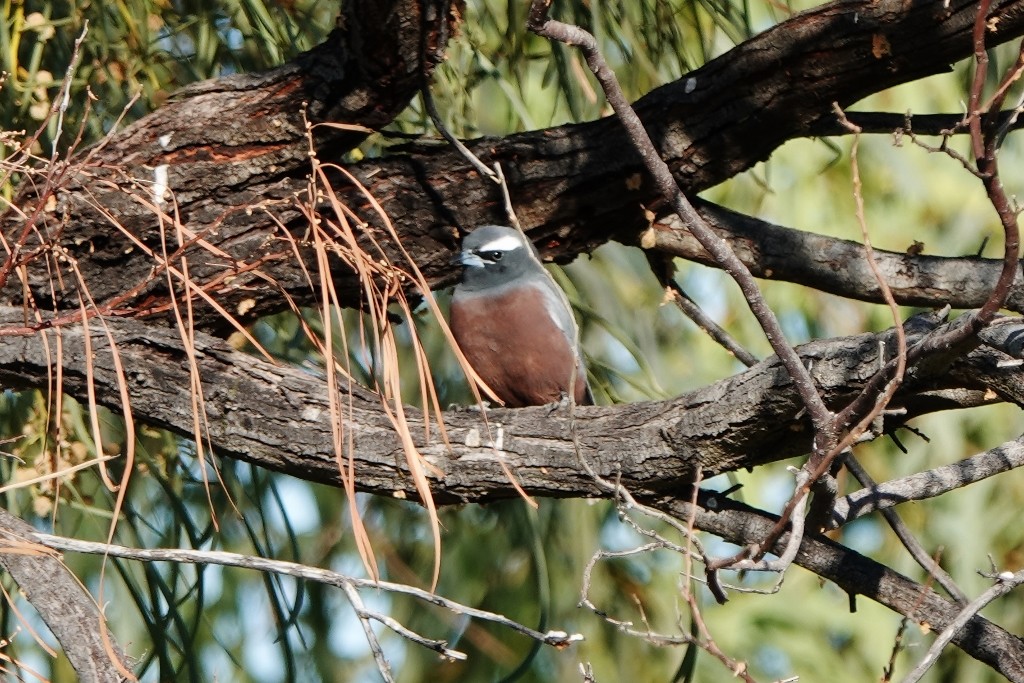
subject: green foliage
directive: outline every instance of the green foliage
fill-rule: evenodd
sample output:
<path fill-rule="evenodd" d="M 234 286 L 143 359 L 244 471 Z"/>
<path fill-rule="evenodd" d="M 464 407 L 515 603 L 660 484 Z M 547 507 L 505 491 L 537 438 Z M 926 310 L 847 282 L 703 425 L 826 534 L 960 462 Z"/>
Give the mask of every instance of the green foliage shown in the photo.
<path fill-rule="evenodd" d="M 7 74 L 0 98 L 4 129 L 34 131 L 62 99 L 60 85 L 72 61 L 76 39 L 83 37 L 71 86 L 75 104 L 68 107 L 65 129 L 74 131 L 84 124 L 86 141 L 101 138 L 124 113 L 129 122 L 162 104 L 172 92 L 184 85 L 225 74 L 269 68 L 318 43 L 330 27 L 334 15 L 327 4 L 304 0 L 268 3 L 261 0 L 231 0 L 213 3 L 196 0 L 68 0 L 55 2 L 34 0 L 2 0 L 4 20 L 0 25 L 0 67 Z M 48 154 L 57 126 L 56 118 L 50 120 L 39 141 Z M 92 111 L 83 106 L 86 88 L 91 95 Z"/>
<path fill-rule="evenodd" d="M 609 503 L 543 500 L 537 512 L 515 503 L 444 510 L 444 566 L 438 593 L 537 627 L 585 633 L 587 640 L 567 653 L 541 649 L 508 631 L 380 593 L 371 604 L 421 634 L 447 638 L 471 658 L 452 665 L 390 633 L 381 635 L 402 681 L 492 681 L 528 664 L 521 681 L 577 680 L 577 662 L 591 661 L 600 680 L 671 680 L 684 656 L 683 648 L 659 647 L 623 634 L 578 604 L 582 571 L 595 550 L 636 548 L 645 540 L 622 524 Z M 274 66 L 323 38 L 337 13 L 333 3 L 134 0 L 64 2 L 3 0 L 0 47 L 6 79 L 0 91 L 0 130 L 33 130 L 60 98 L 59 85 L 76 41 L 88 20 L 64 127 L 97 141 L 123 114 L 128 122 L 157 107 L 178 87 L 207 77 Z M 68 564 L 108 606 L 116 636 L 143 655 L 143 680 L 324 681 L 377 680 L 363 636 L 339 590 L 235 570 L 109 561 L 101 580 L 102 559 L 68 555 Z M 142 427 L 130 492 L 114 541 L 128 545 L 229 549 L 361 573 L 342 493 L 227 461 L 200 462 L 194 444 Z M 739 364 L 668 305 L 638 250 L 611 244 L 556 273 L 578 311 L 593 381 L 606 401 L 633 401 L 674 395 L 730 375 Z M 525 34 L 525 3 L 468 2 L 466 23 L 432 82 L 446 125 L 459 136 L 496 135 L 604 116 L 605 104 L 578 53 Z M 798 674 L 805 680 L 867 680 L 880 676 L 899 626 L 899 617 L 863 599 L 849 616 L 846 595 L 795 568 L 778 594 L 736 593 L 726 608 L 703 599 L 703 614 L 720 646 L 764 680 Z M 561 2 L 561 17 L 594 30 L 631 99 L 677 77 L 782 17 L 787 9 L 776 1 Z M 994 254 L 998 228 L 979 186 L 949 159 L 877 135 L 862 140 L 861 159 L 872 239 L 878 247 L 899 250 L 920 239 L 930 254 L 976 253 L 987 236 Z M 714 201 L 782 224 L 860 240 L 853 209 L 848 140 L 794 142 L 751 171 L 705 194 Z M 944 547 L 944 564 L 974 592 L 971 576 L 991 552 L 1000 568 L 1022 565 L 1014 515 L 1024 495 L 1021 478 L 1008 475 L 912 508 L 904 513 L 929 550 Z M 50 414 L 53 404 L 38 393 L 0 393 L 0 476 L 12 483 L 96 457 L 88 411 L 68 400 L 60 417 Z M 611 616 L 665 632 L 688 632 L 689 618 L 678 589 L 682 558 L 661 552 L 602 562 L 594 572 L 591 599 Z M 879 480 L 961 458 L 1015 436 L 1016 411 L 1002 407 L 921 420 L 931 445 L 910 434 L 905 455 L 887 442 L 861 446 L 858 453 Z M 58 534 L 105 541 L 114 496 L 90 470 L 5 494 L 8 509 Z M 359 502 L 386 579 L 423 586 L 429 583 L 432 549 L 425 512 L 403 502 L 364 496 Z M 793 342 L 891 326 L 886 308 L 845 301 L 779 282 L 764 285 Z M 719 272 L 680 262 L 677 280 L 752 351 L 763 357 L 769 350 L 735 287 Z M 858 109 L 926 112 L 959 112 L 968 68 L 960 64 L 954 73 L 874 96 Z M 412 322 L 430 360 L 442 404 L 469 402 L 465 383 L 433 320 L 419 312 Z M 296 316 L 282 315 L 256 323 L 253 333 L 277 358 L 318 371 L 325 362 L 306 342 Z M 843 531 L 844 540 L 922 580 L 886 529 L 870 518 Z M 737 476 L 749 501 L 775 508 L 790 493 L 791 479 L 780 464 Z M 359 313 L 346 312 L 335 338 L 346 334 L 356 378 L 371 384 L 379 360 L 361 344 Z M 3 651 L 60 682 L 73 680 L 66 663 L 51 663 L 23 632 Z M 934 680 L 994 680 L 989 669 L 949 652 Z M 103 453 L 123 453 L 125 434 L 119 416 L 101 413 Z M 396 129 L 427 134 L 434 132 L 418 101 L 393 124 Z M 931 640 L 913 627 L 897 669 L 904 672 Z M 1024 626 L 1011 600 L 992 606 L 990 615 L 1015 633 Z M 729 672 L 702 652 L 695 680 L 728 680 Z M 38 141 L 47 156 L 57 128 L 51 118 Z M 0 627 L 8 635 L 19 619 L 5 602 Z M 733 582 L 766 591 L 768 579 L 732 576 Z M 405 384 L 406 399 L 417 402 L 420 389 L 413 378 Z M 1020 147 L 1011 141 L 1001 159 L 1019 161 Z M 411 354 L 405 354 L 404 377 L 415 378 Z M 323 327 L 316 312 L 304 313 L 315 332 Z"/>

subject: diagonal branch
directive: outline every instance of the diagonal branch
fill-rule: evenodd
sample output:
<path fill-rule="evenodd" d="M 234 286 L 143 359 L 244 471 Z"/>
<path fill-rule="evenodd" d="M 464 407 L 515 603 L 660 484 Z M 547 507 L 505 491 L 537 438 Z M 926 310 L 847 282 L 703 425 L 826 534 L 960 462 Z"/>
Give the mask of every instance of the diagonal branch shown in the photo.
<path fill-rule="evenodd" d="M 104 623 L 104 617 L 94 599 L 58 557 L 47 553 L 46 547 L 25 545 L 35 532 L 32 526 L 0 508 L 0 535 L 3 547 L 0 551 L 0 563 L 17 583 L 29 601 L 51 630 L 81 680 L 102 683 L 120 683 L 131 670 L 130 662 Z"/>
<path fill-rule="evenodd" d="M 1009 470 L 1024 466 L 1024 436 L 987 451 L 963 459 L 951 464 L 912 474 L 902 478 L 872 485 L 849 494 L 837 500 L 832 515 L 829 528 L 837 528 L 866 515 L 904 503 L 936 497 Z"/>
<path fill-rule="evenodd" d="M 645 169 L 653 179 L 661 200 L 670 205 L 687 229 L 713 257 L 718 266 L 727 272 L 738 285 L 773 349 L 785 367 L 811 417 L 815 438 L 822 441 L 813 445 L 813 450 L 830 447 L 832 421 L 830 412 L 818 394 L 809 373 L 787 341 L 777 318 L 767 303 L 748 269 L 723 240 L 703 221 L 677 183 L 668 165 L 660 156 L 636 111 L 631 107 L 614 74 L 599 51 L 595 37 L 581 28 L 549 19 L 550 0 L 536 0 L 531 4 L 529 27 L 536 34 L 580 48 L 591 70 L 600 82 L 609 103 L 625 129 L 632 144 L 642 159 Z"/>
<path fill-rule="evenodd" d="M 940 596 L 937 592 L 824 537 L 805 537 L 794 563 L 836 584 L 852 596 L 863 595 L 931 629 L 945 629 L 962 615 L 961 606 Z M 733 543 L 742 544 L 752 539 L 764 538 L 777 522 L 776 517 L 710 492 L 706 492 L 698 499 L 699 507 L 695 513 L 687 503 L 674 499 L 644 502 L 680 517 L 694 514 L 697 527 Z M 1024 640 L 978 615 L 969 615 L 965 626 L 953 635 L 952 642 L 969 655 L 987 664 L 1015 683 L 1024 683 Z M 781 550 L 786 540 L 785 536 L 776 543 L 775 550 Z"/>

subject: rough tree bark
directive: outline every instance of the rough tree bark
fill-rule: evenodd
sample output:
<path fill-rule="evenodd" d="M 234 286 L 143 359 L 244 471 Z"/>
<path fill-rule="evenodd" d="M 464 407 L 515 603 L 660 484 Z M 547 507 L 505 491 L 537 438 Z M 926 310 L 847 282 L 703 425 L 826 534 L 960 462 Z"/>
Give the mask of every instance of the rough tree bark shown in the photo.
<path fill-rule="evenodd" d="M 354 2 L 343 25 L 360 31 L 337 31 L 323 46 L 268 74 L 236 76 L 187 89 L 171 104 L 114 135 L 64 172 L 56 205 L 39 207 L 41 241 L 23 247 L 28 254 L 62 253 L 75 260 L 95 301 L 112 302 L 122 315 L 167 311 L 165 280 L 153 264 L 175 216 L 195 238 L 182 253 L 191 257 L 189 277 L 216 294 L 223 306 L 244 321 L 285 308 L 282 289 L 299 305 L 311 303 L 317 295 L 280 231 L 284 225 L 301 241 L 308 223 L 296 205 L 307 189 L 309 142 L 303 120 L 304 103 L 309 119 L 379 127 L 417 91 L 419 71 L 430 72 L 454 23 L 445 2 L 429 3 L 421 16 L 418 2 L 397 0 L 377 14 Z M 766 158 L 785 141 L 810 135 L 832 121 L 831 102 L 846 106 L 871 93 L 949 69 L 948 64 L 971 55 L 971 27 L 977 4 L 964 0 L 941 3 L 864 2 L 835 2 L 790 18 L 680 79 L 651 92 L 635 104 L 685 192 L 695 192 L 713 186 Z M 469 147 L 486 163 L 503 163 L 518 214 L 546 257 L 564 262 L 611 239 L 633 244 L 649 225 L 641 208 L 660 205 L 617 121 L 604 120 L 472 142 Z M 504 219 L 500 193 L 449 146 L 423 143 L 407 145 L 386 157 L 347 166 L 387 211 L 406 247 L 433 287 L 452 283 L 448 259 L 461 229 Z M 50 273 L 40 258 L 27 273 L 35 301 L 43 308 L 77 309 L 78 289 L 69 273 L 66 288 L 51 295 Z M 1024 34 L 1024 0 L 994 2 L 987 39 L 992 46 Z M 364 236 L 387 239 L 360 189 L 338 176 L 334 185 L 342 200 L 365 220 Z M 361 40 L 350 46 L 345 37 L 378 26 L 361 15 L 392 17 L 404 29 L 403 40 Z M 350 131 L 316 128 L 320 159 L 331 159 L 362 138 Z M 348 266 L 336 259 L 331 274 L 343 302 L 359 305 L 361 285 Z M 198 305 L 196 326 L 209 331 L 227 329 L 220 312 Z M 9 239 L 23 231 L 24 223 L 9 213 L 0 226 Z M 431 49 L 422 61 L 405 53 L 422 38 Z M 7 287 L 0 302 L 17 305 L 22 291 Z M 382 256 L 403 267 L 403 257 L 387 246 Z M 940 292 L 914 300 L 944 305 Z M 376 49 L 397 49 L 404 57 L 386 57 Z M 31 192 L 20 199 L 26 211 L 34 205 Z M 387 74 L 370 69 L 375 63 L 389 66 Z M 364 84 L 373 82 L 390 85 L 377 91 Z M 170 192 L 166 198 L 154 196 L 154 187 Z M 364 106 L 379 97 L 381 106 Z"/>
<path fill-rule="evenodd" d="M 0 508 L 0 533 L 3 549 L 0 553 L 0 564 L 11 575 L 57 639 L 69 661 L 81 680 L 99 683 L 118 683 L 127 679 L 122 672 L 131 671 L 131 662 L 109 632 L 105 632 L 104 617 L 94 599 L 55 553 L 40 545 L 32 546 L 33 527 Z"/>
<path fill-rule="evenodd" d="M 121 398 L 104 335 L 94 338 L 95 358 L 85 358 L 82 328 L 71 323 L 85 289 L 108 316 L 167 318 L 166 263 L 187 268 L 190 279 L 243 321 L 286 308 L 286 296 L 300 306 L 317 301 L 303 268 L 315 269 L 304 236 L 309 220 L 300 209 L 308 184 L 311 146 L 321 161 L 338 161 L 366 132 L 323 125 L 333 121 L 379 129 L 404 107 L 439 60 L 459 17 L 459 2 L 347 1 L 344 21 L 322 46 L 267 74 L 236 76 L 187 88 L 166 106 L 62 166 L 47 185 L 26 187 L 18 201 L 29 222 L 10 211 L 0 219 L 0 231 L 19 251 L 0 277 L 0 334 L 23 333 L 0 344 L 0 387 L 45 387 L 49 368 L 38 334 L 63 334 L 64 392 L 82 396 L 90 362 L 99 402 L 116 408 Z M 785 141 L 828 128 L 833 101 L 845 107 L 871 93 L 948 69 L 947 64 L 970 55 L 976 3 L 960 0 L 942 3 L 857 0 L 831 3 L 791 18 L 692 73 L 643 97 L 636 106 L 685 192 L 711 187 L 766 158 Z M 805 453 L 808 430 L 784 372 L 771 358 L 749 371 L 671 401 L 578 409 L 573 419 L 541 409 L 491 411 L 486 427 L 477 413 L 447 413 L 448 445 L 435 434 L 419 451 L 444 473 L 431 480 L 439 502 L 488 501 L 517 495 L 497 461 L 507 462 L 528 492 L 550 496 L 606 496 L 577 460 L 577 443 L 601 476 L 617 478 L 644 500 L 685 517 L 677 492 L 687 490 L 697 469 L 709 475 Z M 477 156 L 504 166 L 517 211 L 546 256 L 563 262 L 610 239 L 636 244 L 650 227 L 640 206 L 660 206 L 616 120 L 604 120 L 470 143 Z M 211 337 L 196 335 L 212 441 L 218 453 L 316 481 L 338 484 L 324 382 L 296 370 L 255 361 Z M 501 195 L 451 148 L 424 141 L 406 145 L 388 156 L 347 166 L 390 215 L 410 254 L 434 287 L 451 282 L 450 253 L 461 229 L 502 219 Z M 157 324 L 111 319 L 136 418 L 192 437 L 187 358 L 177 333 Z M 896 402 L 908 411 L 883 425 L 890 430 L 919 414 L 1002 399 L 1024 401 L 1023 373 L 997 367 L 1003 352 L 980 346 L 913 369 Z M 827 279 L 823 274 L 851 256 L 850 244 L 806 234 L 826 254 L 818 270 L 772 261 L 786 232 L 706 205 L 703 210 L 762 273 L 870 301 L 878 297 L 865 278 Z M 857 564 L 849 550 L 811 538 L 798 561 L 847 588 L 940 627 L 957 608 L 871 562 Z M 401 448 L 375 394 L 348 386 L 354 406 L 344 425 L 356 435 L 359 490 L 402 497 L 415 496 Z M 900 297 L 907 303 L 934 304 L 976 305 L 984 290 L 986 261 L 887 254 L 888 263 L 901 269 Z M 891 355 L 890 336 L 865 336 L 811 343 L 800 350 L 813 364 L 817 385 L 833 406 L 852 396 L 878 367 L 879 341 Z M 1014 680 L 1024 680 L 1024 644 L 978 617 L 958 644 Z M 405 267 L 358 186 L 334 174 L 334 189 L 360 219 L 364 246 Z M 763 538 L 768 523 L 759 513 L 728 506 L 737 522 L 703 507 L 697 525 L 737 542 Z M 1024 0 L 994 2 L 987 41 L 993 45 L 1024 34 Z M 330 272 L 344 304 L 359 305 L 361 284 L 340 257 Z M 692 243 L 655 227 L 653 247 L 665 253 L 701 260 Z M 198 305 L 195 326 L 218 334 L 227 328 L 220 313 Z M 37 320 L 26 312 L 25 290 L 39 311 L 56 311 Z M 63 274 L 64 288 L 54 291 L 47 261 Z M 303 247 L 306 265 L 293 258 L 292 239 Z M 187 245 L 179 250 L 171 237 L 181 227 Z M 963 268 L 971 268 L 971 291 L 964 284 Z M 1010 302 L 1020 311 L 1020 290 Z"/>
<path fill-rule="evenodd" d="M 483 503 L 519 496 L 498 463 L 506 460 L 527 492 L 540 496 L 571 497 L 603 495 L 577 457 L 575 440 L 600 477 L 617 478 L 631 491 L 652 495 L 667 491 L 686 491 L 698 467 L 705 478 L 806 453 L 809 428 L 801 403 L 780 363 L 773 356 L 747 371 L 668 401 L 577 407 L 572 415 L 546 407 L 488 410 L 486 423 L 475 409 L 446 412 L 447 444 L 433 423 L 427 442 L 421 413 L 409 407 L 409 426 L 419 452 L 443 474 L 431 475 L 434 500 L 443 503 Z M 220 454 L 318 482 L 339 485 L 341 481 L 333 446 L 327 382 L 301 369 L 269 363 L 236 350 L 214 336 L 198 335 L 195 342 L 208 416 L 209 438 Z M 136 419 L 194 439 L 188 360 L 177 331 L 128 320 L 107 321 L 116 341 Z M 1024 368 L 1000 368 L 999 361 L 1012 359 L 1005 352 L 986 346 L 914 369 L 892 405 L 902 413 L 886 419 L 884 430 L 894 431 L 911 418 L 937 411 L 978 406 L 1001 399 L 1024 403 Z M 344 427 L 353 439 L 359 490 L 414 500 L 416 494 L 395 429 L 380 408 L 381 398 L 357 385 L 339 387 L 345 395 Z M 878 369 L 880 348 L 891 358 L 895 346 L 892 332 L 810 342 L 797 348 L 802 358 L 813 367 L 815 383 L 829 404 L 840 405 L 858 390 Z M 76 326 L 39 334 L 62 335 L 63 392 L 85 400 L 90 372 L 97 401 L 115 410 L 121 409 L 120 379 L 105 330 L 90 330 L 92 355 L 86 357 L 83 328 Z M 46 387 L 53 358 L 38 336 L 8 339 L 0 348 L 0 385 L 11 387 Z M 20 318 L 17 310 L 0 309 L 0 323 Z M 926 331 L 918 330 L 910 339 L 919 339 Z"/>

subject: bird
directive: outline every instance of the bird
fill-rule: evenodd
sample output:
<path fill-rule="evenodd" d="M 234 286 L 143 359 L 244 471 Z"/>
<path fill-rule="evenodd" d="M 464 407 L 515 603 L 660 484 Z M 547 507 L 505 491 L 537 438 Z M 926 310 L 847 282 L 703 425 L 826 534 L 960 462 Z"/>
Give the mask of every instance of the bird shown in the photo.
<path fill-rule="evenodd" d="M 449 325 L 457 344 L 473 369 L 503 403 L 511 408 L 559 403 L 571 394 L 577 405 L 593 404 L 580 351 L 578 329 L 566 296 L 544 268 L 532 244 L 520 230 L 498 225 L 486 225 L 477 228 L 463 239 L 460 255 L 455 260 L 463 266 L 462 280 L 455 287 L 450 306 Z"/>

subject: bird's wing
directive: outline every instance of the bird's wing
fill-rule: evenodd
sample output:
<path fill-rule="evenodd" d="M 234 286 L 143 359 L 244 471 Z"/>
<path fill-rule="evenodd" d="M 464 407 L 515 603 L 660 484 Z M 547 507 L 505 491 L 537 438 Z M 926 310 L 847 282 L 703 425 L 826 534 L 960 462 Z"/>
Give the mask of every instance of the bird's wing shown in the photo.
<path fill-rule="evenodd" d="M 577 355 L 580 355 L 579 342 L 579 334 L 576 322 L 572 312 L 571 306 L 566 295 L 549 274 L 544 270 L 544 277 L 537 279 L 537 285 L 543 294 L 545 307 L 549 315 L 566 337 L 570 344 L 575 350 Z"/>

